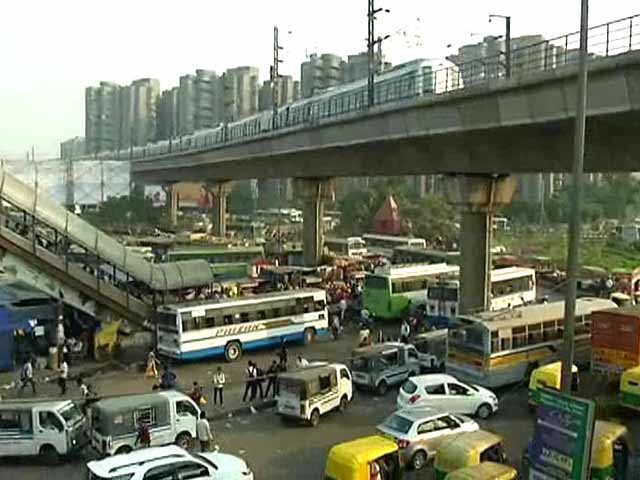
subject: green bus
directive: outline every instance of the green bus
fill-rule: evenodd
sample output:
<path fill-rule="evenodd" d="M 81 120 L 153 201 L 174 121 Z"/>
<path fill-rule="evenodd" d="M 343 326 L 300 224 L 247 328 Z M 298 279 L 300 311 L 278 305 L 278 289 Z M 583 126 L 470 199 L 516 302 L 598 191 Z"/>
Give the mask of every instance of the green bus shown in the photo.
<path fill-rule="evenodd" d="M 250 266 L 258 260 L 264 257 L 264 250 L 262 246 L 193 246 L 189 247 L 180 247 L 170 250 L 167 254 L 167 261 L 177 261 L 199 259 L 207 260 L 211 265 L 215 275 L 221 280 L 244 278 L 248 276 Z"/>
<path fill-rule="evenodd" d="M 427 265 L 426 264 L 395 267 L 387 267 L 376 269 L 375 273 L 365 275 L 363 295 L 363 306 L 373 317 L 381 319 L 395 319 L 400 318 L 410 305 L 425 305 L 427 298 L 427 288 L 429 283 L 441 278 L 458 275 L 459 267 L 443 263 Z"/>

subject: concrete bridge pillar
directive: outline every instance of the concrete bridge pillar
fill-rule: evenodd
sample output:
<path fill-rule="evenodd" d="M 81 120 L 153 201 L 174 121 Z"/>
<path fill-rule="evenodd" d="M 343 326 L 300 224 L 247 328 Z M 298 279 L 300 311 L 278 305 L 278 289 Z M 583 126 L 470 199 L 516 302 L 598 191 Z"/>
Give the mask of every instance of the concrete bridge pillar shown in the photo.
<path fill-rule="evenodd" d="M 496 208 L 509 204 L 515 192 L 517 183 L 514 177 L 506 175 L 446 175 L 444 183 L 444 191 L 449 202 L 462 210 L 460 241 L 461 260 L 460 265 L 460 280 L 459 313 L 466 313 L 489 310 L 490 302 L 490 277 L 492 265 L 491 257 L 492 237 L 492 218 Z"/>
<path fill-rule="evenodd" d="M 178 195 L 177 190 L 176 183 L 169 183 L 162 186 L 166 196 L 166 206 L 169 219 L 170 225 L 174 227 L 177 226 L 178 208 Z"/>
<path fill-rule="evenodd" d="M 302 197 L 304 202 L 303 211 L 303 255 L 306 266 L 316 266 L 320 263 L 324 247 L 323 216 L 324 218 L 324 200 L 333 198 L 335 188 L 333 179 L 321 178 L 301 179 L 295 179 L 296 194 Z"/>
<path fill-rule="evenodd" d="M 207 186 L 207 188 L 212 197 L 213 208 L 212 221 L 212 234 L 217 237 L 226 237 L 226 222 L 227 200 L 228 195 L 231 189 L 231 182 L 227 181 L 217 181 L 215 182 L 210 182 Z"/>

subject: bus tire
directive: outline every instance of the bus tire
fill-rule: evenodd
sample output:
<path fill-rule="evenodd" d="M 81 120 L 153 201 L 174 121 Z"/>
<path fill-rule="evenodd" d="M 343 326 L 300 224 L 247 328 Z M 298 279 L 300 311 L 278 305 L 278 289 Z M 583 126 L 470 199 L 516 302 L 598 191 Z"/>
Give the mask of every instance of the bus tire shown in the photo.
<path fill-rule="evenodd" d="M 314 328 L 310 327 L 309 327 L 304 330 L 304 335 L 303 339 L 304 345 L 308 345 L 314 343 L 316 336 L 316 332 Z"/>
<path fill-rule="evenodd" d="M 475 415 L 481 419 L 486 419 L 490 417 L 492 415 L 493 411 L 492 407 L 487 403 L 482 403 L 478 408 Z"/>
<path fill-rule="evenodd" d="M 123 445 L 116 450 L 115 455 L 127 454 L 133 451 L 132 447 L 128 445 Z"/>
<path fill-rule="evenodd" d="M 388 389 L 388 385 L 386 381 L 384 380 L 383 380 L 377 385 L 376 390 L 379 396 L 384 396 L 386 393 Z"/>
<path fill-rule="evenodd" d="M 224 353 L 226 361 L 230 363 L 236 361 L 240 359 L 242 355 L 242 348 L 240 342 L 236 341 L 231 341 L 226 344 Z"/>
<path fill-rule="evenodd" d="M 40 448 L 39 453 L 42 458 L 46 464 L 51 465 L 56 465 L 60 463 L 60 456 L 57 451 L 53 446 L 49 444 L 45 444 Z"/>

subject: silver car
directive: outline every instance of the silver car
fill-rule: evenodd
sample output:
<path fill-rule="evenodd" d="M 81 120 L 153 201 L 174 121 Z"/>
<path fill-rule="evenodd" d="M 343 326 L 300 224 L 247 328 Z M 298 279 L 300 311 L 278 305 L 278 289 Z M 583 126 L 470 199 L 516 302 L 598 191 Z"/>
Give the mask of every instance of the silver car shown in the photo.
<path fill-rule="evenodd" d="M 463 415 L 453 414 L 430 408 L 409 408 L 396 411 L 381 424 L 376 427 L 380 432 L 396 441 L 401 453 L 403 464 L 418 470 L 433 462 L 436 450 L 441 440 L 450 435 L 465 432 L 470 432 L 480 429 L 479 425 L 473 420 Z"/>

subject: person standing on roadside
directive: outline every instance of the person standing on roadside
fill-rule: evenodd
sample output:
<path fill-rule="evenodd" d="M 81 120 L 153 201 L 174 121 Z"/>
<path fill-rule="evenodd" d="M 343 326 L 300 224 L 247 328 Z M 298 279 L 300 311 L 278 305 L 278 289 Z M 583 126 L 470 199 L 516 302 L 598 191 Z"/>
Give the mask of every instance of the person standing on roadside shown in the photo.
<path fill-rule="evenodd" d="M 26 385 L 30 384 L 32 389 L 32 393 L 35 397 L 36 393 L 36 389 L 35 384 L 33 377 L 33 369 L 31 357 L 27 357 L 22 367 L 20 375 L 20 383 L 19 394 L 21 395 Z"/>
<path fill-rule="evenodd" d="M 338 316 L 337 315 L 333 315 L 332 317 L 331 326 L 332 335 L 335 341 L 339 340 L 340 328 L 340 320 Z"/>
<path fill-rule="evenodd" d="M 267 372 L 267 376 L 268 380 L 265 392 L 265 397 L 268 397 L 271 389 L 273 390 L 272 395 L 273 399 L 277 394 L 277 375 L 279 371 L 279 366 L 277 361 L 273 360 Z"/>
<path fill-rule="evenodd" d="M 197 422 L 196 427 L 196 431 L 198 440 L 200 444 L 201 452 L 205 452 L 210 451 L 211 441 L 213 440 L 213 436 L 211 431 L 210 424 L 206 417 L 206 413 L 203 411 L 200 412 L 200 417 Z"/>
<path fill-rule="evenodd" d="M 247 396 L 249 396 L 249 401 L 253 400 L 255 396 L 255 389 L 254 385 L 255 379 L 256 374 L 254 365 L 252 361 L 248 361 L 247 366 L 245 370 L 245 379 L 246 377 L 245 389 L 242 401 L 245 402 L 247 401 Z"/>
<path fill-rule="evenodd" d="M 343 295 L 339 302 L 340 320 L 342 322 L 344 322 L 347 309 L 348 306 L 347 301 L 344 295 Z"/>
<path fill-rule="evenodd" d="M 411 331 L 410 324 L 406 321 L 408 320 L 403 320 L 401 325 L 400 332 L 400 338 L 402 343 L 408 344 L 409 342 L 409 338 Z"/>
<path fill-rule="evenodd" d="M 66 342 L 64 323 L 64 318 L 61 313 L 58 318 L 58 322 L 56 326 L 56 344 L 58 351 L 58 368 L 61 368 L 62 361 L 64 354 L 65 340 Z"/>
<path fill-rule="evenodd" d="M 152 377 L 157 379 L 158 377 L 157 360 L 154 352 L 152 350 L 148 353 L 146 369 L 145 375 L 147 378 Z"/>
<path fill-rule="evenodd" d="M 67 381 L 68 377 L 69 369 L 66 359 L 63 355 L 59 370 L 59 376 L 58 383 L 61 391 L 60 394 L 65 395 L 67 391 Z"/>
<path fill-rule="evenodd" d="M 288 366 L 288 351 L 285 340 L 283 340 L 281 344 L 281 346 L 279 354 L 278 353 L 280 364 L 280 370 L 282 371 L 286 371 Z"/>
<path fill-rule="evenodd" d="M 213 402 L 216 406 L 218 395 L 220 399 L 220 404 L 221 408 L 224 408 L 224 403 L 223 394 L 224 386 L 226 382 L 226 378 L 221 366 L 218 366 L 216 371 L 213 376 L 213 390 L 214 388 Z"/>

